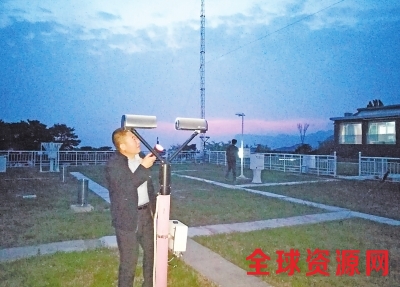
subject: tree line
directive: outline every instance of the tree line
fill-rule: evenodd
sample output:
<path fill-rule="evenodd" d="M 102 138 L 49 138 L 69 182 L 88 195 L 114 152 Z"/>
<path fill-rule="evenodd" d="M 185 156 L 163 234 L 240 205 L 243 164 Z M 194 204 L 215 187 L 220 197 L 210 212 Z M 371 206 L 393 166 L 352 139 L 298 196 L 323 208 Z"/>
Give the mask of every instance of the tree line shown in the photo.
<path fill-rule="evenodd" d="M 67 125 L 58 123 L 48 128 L 46 125 L 37 120 L 29 120 L 12 123 L 7 123 L 0 119 L 0 150 L 41 150 L 41 142 L 54 142 L 63 143 L 59 150 L 74 150 L 81 142 L 75 133 L 75 129 L 67 126 Z"/>
<path fill-rule="evenodd" d="M 37 120 L 30 120 L 11 123 L 7 123 L 0 119 L 0 150 L 41 150 L 41 142 L 55 142 L 62 143 L 60 150 L 105 151 L 109 151 L 113 149 L 108 146 L 98 148 L 94 148 L 90 146 L 83 146 L 78 148 L 81 141 L 75 133 L 75 129 L 59 123 L 49 127 Z M 301 143 L 297 148 L 295 153 L 332 153 L 334 146 L 333 137 L 321 142 L 318 149 L 312 150 L 311 146 L 304 143 L 305 135 L 309 124 L 303 125 L 297 125 L 300 132 Z M 208 150 L 217 151 L 225 151 L 230 142 L 226 142 L 228 143 L 211 141 L 205 143 L 204 147 Z M 254 151 L 263 153 L 272 151 L 272 149 L 266 145 L 261 144 L 257 144 Z M 196 144 L 186 146 L 184 150 L 189 151 L 197 151 Z M 171 150 L 178 147 L 181 145 L 172 145 Z M 250 147 L 246 145 L 245 147 Z"/>

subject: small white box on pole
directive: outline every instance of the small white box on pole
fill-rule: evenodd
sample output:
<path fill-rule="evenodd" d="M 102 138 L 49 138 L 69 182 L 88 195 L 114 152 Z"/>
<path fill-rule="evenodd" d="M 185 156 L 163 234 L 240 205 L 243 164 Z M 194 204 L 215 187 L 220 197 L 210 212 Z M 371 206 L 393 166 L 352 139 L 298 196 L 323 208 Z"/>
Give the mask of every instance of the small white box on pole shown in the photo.
<path fill-rule="evenodd" d="M 188 226 L 177 220 L 169 220 L 169 243 L 168 241 L 169 248 L 174 254 L 178 254 L 182 252 L 186 251 L 187 238 L 188 230 Z"/>

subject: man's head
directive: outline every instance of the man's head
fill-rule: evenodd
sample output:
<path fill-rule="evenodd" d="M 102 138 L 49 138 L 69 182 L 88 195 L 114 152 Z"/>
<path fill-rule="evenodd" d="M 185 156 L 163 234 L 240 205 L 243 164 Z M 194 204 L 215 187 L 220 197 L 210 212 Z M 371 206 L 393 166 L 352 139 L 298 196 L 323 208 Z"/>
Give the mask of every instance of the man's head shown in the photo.
<path fill-rule="evenodd" d="M 132 158 L 133 157 L 140 152 L 140 140 L 129 130 L 124 129 L 122 128 L 118 128 L 113 132 L 112 136 L 112 140 L 115 147 L 120 153 L 128 157 L 128 158 Z"/>
<path fill-rule="evenodd" d="M 233 145 L 236 145 L 237 141 L 236 139 L 232 139 L 232 141 L 231 141 Z"/>

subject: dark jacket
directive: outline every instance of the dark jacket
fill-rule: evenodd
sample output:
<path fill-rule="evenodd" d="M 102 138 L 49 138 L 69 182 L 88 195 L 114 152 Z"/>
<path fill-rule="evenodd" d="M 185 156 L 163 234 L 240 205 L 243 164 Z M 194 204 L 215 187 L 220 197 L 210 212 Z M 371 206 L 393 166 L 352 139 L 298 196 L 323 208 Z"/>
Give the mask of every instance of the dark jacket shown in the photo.
<path fill-rule="evenodd" d="M 151 177 L 151 171 L 140 164 L 133 174 L 128 165 L 128 158 L 117 151 L 108 161 L 106 167 L 106 174 L 107 186 L 109 191 L 111 207 L 112 225 L 116 228 L 128 231 L 135 231 L 137 227 L 138 213 L 138 197 L 137 188 L 147 180 L 148 193 L 150 202 L 150 207 L 154 215 L 156 201 L 156 197 Z"/>
<path fill-rule="evenodd" d="M 227 147 L 226 152 L 226 157 L 228 162 L 236 162 L 236 159 L 238 155 L 238 149 L 235 145 L 231 144 Z"/>

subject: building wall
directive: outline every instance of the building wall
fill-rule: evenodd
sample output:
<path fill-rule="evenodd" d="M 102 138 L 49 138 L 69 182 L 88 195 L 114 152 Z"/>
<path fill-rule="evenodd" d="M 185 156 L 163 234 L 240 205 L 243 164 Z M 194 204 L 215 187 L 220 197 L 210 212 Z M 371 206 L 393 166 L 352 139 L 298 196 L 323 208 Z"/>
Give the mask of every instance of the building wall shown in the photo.
<path fill-rule="evenodd" d="M 357 158 L 360 151 L 364 156 L 383 157 L 393 157 L 400 158 L 400 118 L 395 119 L 396 124 L 396 144 L 367 144 L 367 139 L 368 123 L 371 120 L 362 120 L 362 144 L 339 144 L 340 130 L 340 124 L 348 121 L 335 121 L 334 125 L 334 129 L 335 149 L 338 156 L 348 158 Z"/>

